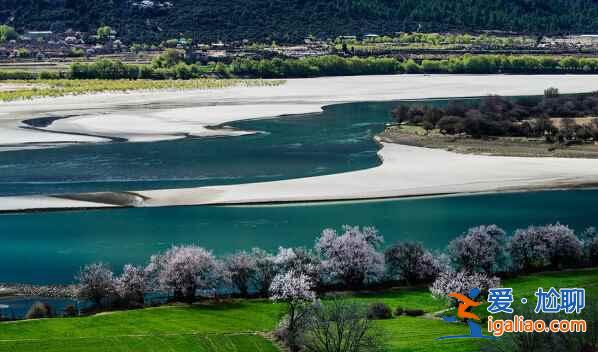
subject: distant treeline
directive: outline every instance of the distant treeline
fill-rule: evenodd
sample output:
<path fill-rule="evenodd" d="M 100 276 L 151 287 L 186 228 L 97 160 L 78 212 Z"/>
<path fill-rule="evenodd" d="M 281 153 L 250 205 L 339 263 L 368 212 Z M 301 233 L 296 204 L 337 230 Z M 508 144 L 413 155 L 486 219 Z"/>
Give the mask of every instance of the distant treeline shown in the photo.
<path fill-rule="evenodd" d="M 262 60 L 240 59 L 232 63 L 231 72 L 236 75 L 266 78 L 283 77 L 301 77 L 402 73 L 452 73 L 475 74 L 512 73 L 526 73 L 530 74 L 547 73 L 598 73 L 598 58 L 555 57 L 550 56 L 508 55 L 464 55 L 442 60 L 425 60 L 418 62 L 411 59 L 403 60 L 392 58 L 380 58 L 372 57 L 366 58 L 330 56 L 326 56 L 298 59 L 282 59 Z"/>
<path fill-rule="evenodd" d="M 588 58 L 520 55 L 466 55 L 440 60 L 424 60 L 418 62 L 411 59 L 405 60 L 395 58 L 371 57 L 365 58 L 351 57 L 347 58 L 333 55 L 298 59 L 236 59 L 230 64 L 219 63 L 214 65 L 205 66 L 185 63 L 182 58 L 173 58 L 168 54 L 166 59 L 155 60 L 152 64 L 127 64 L 117 61 L 101 59 L 91 63 L 73 63 L 67 72 L 0 71 L 0 80 L 15 79 L 54 79 L 61 78 L 84 79 L 190 79 L 211 76 L 227 77 L 231 76 L 261 78 L 284 78 L 353 75 L 395 74 L 404 73 L 435 73 L 480 74 L 512 73 L 517 74 L 554 74 L 558 73 L 581 74 L 598 73 L 598 58 Z"/>

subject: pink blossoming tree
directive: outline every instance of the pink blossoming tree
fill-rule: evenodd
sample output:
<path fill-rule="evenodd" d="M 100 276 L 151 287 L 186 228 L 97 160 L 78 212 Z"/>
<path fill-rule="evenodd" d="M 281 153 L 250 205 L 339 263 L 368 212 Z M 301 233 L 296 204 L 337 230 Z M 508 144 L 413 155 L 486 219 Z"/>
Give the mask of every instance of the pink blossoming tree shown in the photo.
<path fill-rule="evenodd" d="M 154 255 L 150 258 L 150 263 L 145 269 L 147 277 L 151 278 L 154 288 L 173 293 L 175 299 L 182 299 L 189 302 L 194 301 L 197 289 L 215 290 L 224 274 L 222 267 L 210 252 L 201 247 L 191 245 L 189 246 L 173 246 L 162 254 Z"/>
<path fill-rule="evenodd" d="M 377 230 L 372 227 L 362 227 L 344 225 L 341 236 L 334 229 L 324 229 L 314 248 L 322 259 L 322 270 L 326 280 L 333 283 L 338 282 L 349 288 L 358 288 L 367 283 L 374 282 L 382 277 L 384 270 L 384 255 L 377 250 L 383 244 L 383 237 L 379 235 Z"/>

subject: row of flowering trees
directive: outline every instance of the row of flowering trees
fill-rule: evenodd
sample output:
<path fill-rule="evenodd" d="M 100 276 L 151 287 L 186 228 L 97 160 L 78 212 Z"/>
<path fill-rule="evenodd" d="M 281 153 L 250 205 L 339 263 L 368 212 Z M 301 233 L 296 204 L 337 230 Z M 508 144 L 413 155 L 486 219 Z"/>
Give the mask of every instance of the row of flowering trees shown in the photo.
<path fill-rule="evenodd" d="M 106 304 L 132 306 L 143 304 L 144 294 L 153 291 L 165 292 L 178 301 L 194 302 L 197 294 L 213 297 L 224 294 L 232 294 L 240 296 L 281 297 L 292 290 L 305 289 L 310 292 L 332 289 L 357 289 L 373 285 L 406 284 L 410 285 L 432 283 L 431 292 L 442 297 L 446 292 L 465 291 L 474 286 L 482 288 L 498 285 L 497 275 L 574 267 L 598 265 L 598 236 L 595 228 L 589 228 L 579 237 L 568 227 L 559 223 L 543 226 L 533 226 L 517 230 L 511 237 L 496 225 L 474 227 L 450 242 L 445 251 L 434 253 L 417 243 L 407 242 L 396 243 L 383 250 L 383 238 L 374 227 L 343 226 L 341 233 L 332 229 L 324 229 L 312 249 L 302 248 L 280 248 L 276 254 L 259 249 L 244 251 L 220 258 L 200 246 L 174 246 L 164 252 L 152 256 L 146 268 L 126 264 L 120 276 L 114 275 L 107 265 L 100 263 L 85 266 L 78 275 L 80 296 L 99 305 Z"/>
<path fill-rule="evenodd" d="M 516 230 L 513 236 L 508 237 L 504 230 L 495 225 L 474 227 L 450 242 L 446 250 L 445 254 L 450 260 L 449 270 L 445 270 L 437 276 L 430 289 L 435 296 L 444 297 L 450 292 L 457 292 L 466 293 L 470 288 L 477 287 L 483 290 L 500 285 L 498 276 L 547 270 L 558 270 L 569 268 L 598 265 L 598 234 L 595 228 L 591 227 L 587 229 L 578 237 L 572 229 L 565 225 L 557 223 L 541 226 L 530 226 L 526 228 Z"/>

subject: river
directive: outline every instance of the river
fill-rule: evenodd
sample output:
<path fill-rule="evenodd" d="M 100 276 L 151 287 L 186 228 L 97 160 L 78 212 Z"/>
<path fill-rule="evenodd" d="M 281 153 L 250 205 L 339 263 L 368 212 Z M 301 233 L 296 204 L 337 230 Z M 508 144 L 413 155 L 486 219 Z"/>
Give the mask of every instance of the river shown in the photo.
<path fill-rule="evenodd" d="M 117 272 L 124 263 L 144 264 L 150 255 L 176 244 L 198 244 L 221 254 L 257 246 L 274 251 L 279 246 L 311 246 L 324 227 L 339 227 L 344 224 L 376 226 L 389 244 L 398 240 L 417 240 L 434 249 L 441 249 L 453 238 L 474 225 L 495 223 L 511 232 L 518 227 L 559 221 L 580 231 L 596 222 L 598 190 L 554 191 L 378 201 L 260 206 L 214 206 L 147 208 L 2 214 L 0 221 L 0 282 L 49 283 L 68 283 L 83 264 L 98 261 L 110 263 Z M 391 120 L 389 112 L 395 102 L 357 103 L 329 106 L 321 113 L 242 121 L 228 124 L 236 128 L 260 132 L 250 136 L 143 143 L 111 143 L 39 150 L 16 151 L 0 153 L 0 195 L 43 194 L 69 192 L 169 188 L 266 181 L 329 174 L 373 167 L 381 163 L 376 154 L 378 147 L 372 138 Z"/>

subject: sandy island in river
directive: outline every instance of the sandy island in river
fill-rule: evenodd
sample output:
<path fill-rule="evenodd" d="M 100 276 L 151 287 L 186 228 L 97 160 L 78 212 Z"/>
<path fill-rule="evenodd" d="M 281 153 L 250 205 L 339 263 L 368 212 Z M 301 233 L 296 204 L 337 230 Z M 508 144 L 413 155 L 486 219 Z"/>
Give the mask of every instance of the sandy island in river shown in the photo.
<path fill-rule="evenodd" d="M 250 132 L 206 128 L 234 120 L 321 111 L 322 106 L 344 102 L 452 97 L 481 96 L 489 94 L 514 95 L 541 94 L 546 87 L 555 86 L 563 93 L 586 92 L 598 89 L 598 76 L 578 75 L 538 75 L 534 76 L 482 75 L 396 75 L 386 76 L 338 77 L 288 80 L 285 85 L 274 87 L 236 87 L 212 90 L 155 92 L 142 92 L 123 94 L 102 94 L 79 97 L 48 98 L 0 104 L 0 145 L 6 137 L 15 149 L 21 142 L 24 147 L 39 140 L 41 134 L 50 134 L 55 142 L 98 142 L 104 138 L 124 138 L 133 141 L 151 141 L 196 136 L 237 135 Z M 118 206 L 152 206 L 214 204 L 244 204 L 248 203 L 361 199 L 455 193 L 485 192 L 542 188 L 566 187 L 598 184 L 598 159 L 527 158 L 463 155 L 445 151 L 391 144 L 384 144 L 379 154 L 384 161 L 381 166 L 365 170 L 324 176 L 250 184 L 147 191 L 93 195 L 0 197 L 0 211 Z M 45 128 L 53 133 L 37 130 L 24 130 L 20 127 L 24 119 L 39 116 L 61 116 L 74 114 L 78 116 L 56 121 Z"/>

